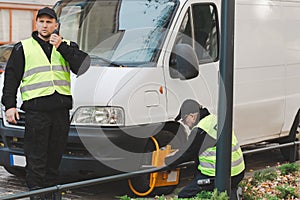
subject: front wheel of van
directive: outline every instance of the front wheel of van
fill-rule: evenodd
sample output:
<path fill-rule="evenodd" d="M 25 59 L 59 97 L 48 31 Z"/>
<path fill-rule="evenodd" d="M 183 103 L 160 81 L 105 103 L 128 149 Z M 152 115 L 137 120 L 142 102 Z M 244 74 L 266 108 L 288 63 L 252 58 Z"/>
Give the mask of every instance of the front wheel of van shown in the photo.
<path fill-rule="evenodd" d="M 163 130 L 158 134 L 154 137 L 158 142 L 161 148 L 168 144 L 171 144 L 171 147 L 177 147 L 182 145 L 182 141 L 178 139 L 172 139 L 174 138 L 174 134 L 172 132 Z M 147 192 L 150 188 L 150 174 L 144 174 L 146 175 L 142 175 L 135 177 L 131 178 L 131 183 L 134 189 L 139 192 L 142 193 Z M 147 196 L 163 195 L 164 193 L 164 195 L 172 193 L 177 186 L 178 185 L 173 185 L 169 186 L 155 187 L 154 190 Z M 155 151 L 155 146 L 152 140 L 149 140 L 145 148 L 144 152 L 147 153 Z M 152 160 L 150 156 L 143 156 L 143 161 L 142 159 L 141 165 L 151 165 Z M 180 179 L 179 177 L 179 181 L 180 183 Z"/>

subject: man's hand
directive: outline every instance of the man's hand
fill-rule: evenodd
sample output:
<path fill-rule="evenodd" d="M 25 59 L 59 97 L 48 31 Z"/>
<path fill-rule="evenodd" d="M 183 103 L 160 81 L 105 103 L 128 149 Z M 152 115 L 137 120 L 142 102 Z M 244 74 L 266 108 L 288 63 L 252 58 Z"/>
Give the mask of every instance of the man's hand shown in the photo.
<path fill-rule="evenodd" d="M 53 45 L 57 48 L 58 48 L 62 41 L 62 37 L 61 36 L 54 33 L 55 34 L 51 34 L 49 43 Z"/>
<path fill-rule="evenodd" d="M 19 114 L 16 108 L 11 108 L 7 110 L 6 110 L 5 114 L 6 118 L 9 123 L 17 124 L 17 120 L 19 120 Z"/>

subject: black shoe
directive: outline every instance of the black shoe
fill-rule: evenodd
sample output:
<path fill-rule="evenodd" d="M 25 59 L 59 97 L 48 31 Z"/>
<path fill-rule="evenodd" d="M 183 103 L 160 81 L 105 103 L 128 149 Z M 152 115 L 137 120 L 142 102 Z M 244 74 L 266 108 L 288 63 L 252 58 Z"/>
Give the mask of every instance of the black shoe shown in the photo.
<path fill-rule="evenodd" d="M 30 195 L 30 200 L 44 200 L 44 198 L 45 200 L 44 195 L 32 195 L 31 197 Z"/>
<path fill-rule="evenodd" d="M 56 192 L 58 191 L 49 193 L 46 194 L 44 199 L 47 200 L 61 200 L 62 198 L 61 192 Z"/>
<path fill-rule="evenodd" d="M 242 198 L 242 188 L 240 187 L 236 188 L 232 188 L 231 191 L 231 195 L 230 200 L 241 200 Z"/>
<path fill-rule="evenodd" d="M 53 197 L 53 193 L 51 191 L 50 193 L 46 193 L 45 196 L 45 200 L 52 200 L 53 199 L 52 195 Z"/>
<path fill-rule="evenodd" d="M 52 200 L 62 200 L 62 195 L 60 191 L 56 192 L 54 192 L 52 196 Z"/>
<path fill-rule="evenodd" d="M 31 195 L 30 198 L 30 200 L 44 200 L 45 199 L 45 195 L 43 194 L 34 194 L 36 195 Z M 29 191 L 38 190 L 42 188 L 40 187 L 37 186 L 29 188 Z"/>

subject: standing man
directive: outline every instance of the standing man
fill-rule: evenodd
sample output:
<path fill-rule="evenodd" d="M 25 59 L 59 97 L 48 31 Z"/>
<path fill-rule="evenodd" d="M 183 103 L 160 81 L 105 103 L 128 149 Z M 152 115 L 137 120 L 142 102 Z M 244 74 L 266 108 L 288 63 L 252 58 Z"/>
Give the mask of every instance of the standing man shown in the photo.
<path fill-rule="evenodd" d="M 31 37 L 20 42 L 15 45 L 6 67 L 2 100 L 6 110 L 5 114 L 6 118 L 9 123 L 16 124 L 19 116 L 16 106 L 16 96 L 19 85 L 23 102 L 21 109 L 25 111 L 25 122 L 24 151 L 26 158 L 26 182 L 29 190 L 52 186 L 57 184 L 58 170 L 67 140 L 69 129 L 69 111 L 72 107 L 72 100 L 70 84 L 70 70 L 76 74 L 84 72 L 87 70 L 90 64 L 90 58 L 85 52 L 81 51 L 76 43 L 65 40 L 55 31 L 59 28 L 55 11 L 48 7 L 39 10 L 37 15 L 36 22 L 37 31 L 33 32 Z M 61 197 L 59 193 L 54 193 L 43 196 L 37 195 L 30 198 L 32 199 L 60 199 Z"/>
<path fill-rule="evenodd" d="M 188 98 L 182 105 L 179 113 L 175 120 L 180 120 L 192 130 L 188 137 L 188 141 L 186 147 L 178 150 L 175 155 L 167 156 L 165 160 L 166 165 L 174 166 L 187 161 L 194 160 L 197 165 L 195 176 L 191 183 L 182 189 L 178 194 L 178 198 L 192 198 L 202 191 L 212 191 L 214 188 L 214 184 L 216 161 L 217 126 L 217 118 L 197 102 Z M 234 134 L 232 133 L 231 166 L 231 186 L 232 190 L 230 200 L 237 199 L 236 193 L 239 182 L 243 179 L 245 167 L 242 151 Z M 212 181 L 208 184 L 198 185 L 198 180 L 202 179 L 208 179 Z"/>

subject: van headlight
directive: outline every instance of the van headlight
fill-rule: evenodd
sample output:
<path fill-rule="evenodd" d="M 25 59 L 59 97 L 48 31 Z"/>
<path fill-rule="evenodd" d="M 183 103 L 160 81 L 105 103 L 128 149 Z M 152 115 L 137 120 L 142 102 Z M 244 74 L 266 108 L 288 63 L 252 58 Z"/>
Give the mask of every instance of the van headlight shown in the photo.
<path fill-rule="evenodd" d="M 80 107 L 74 112 L 71 123 L 72 125 L 76 125 L 105 126 L 123 126 L 125 121 L 124 118 L 124 112 L 122 108 L 118 107 Z"/>

